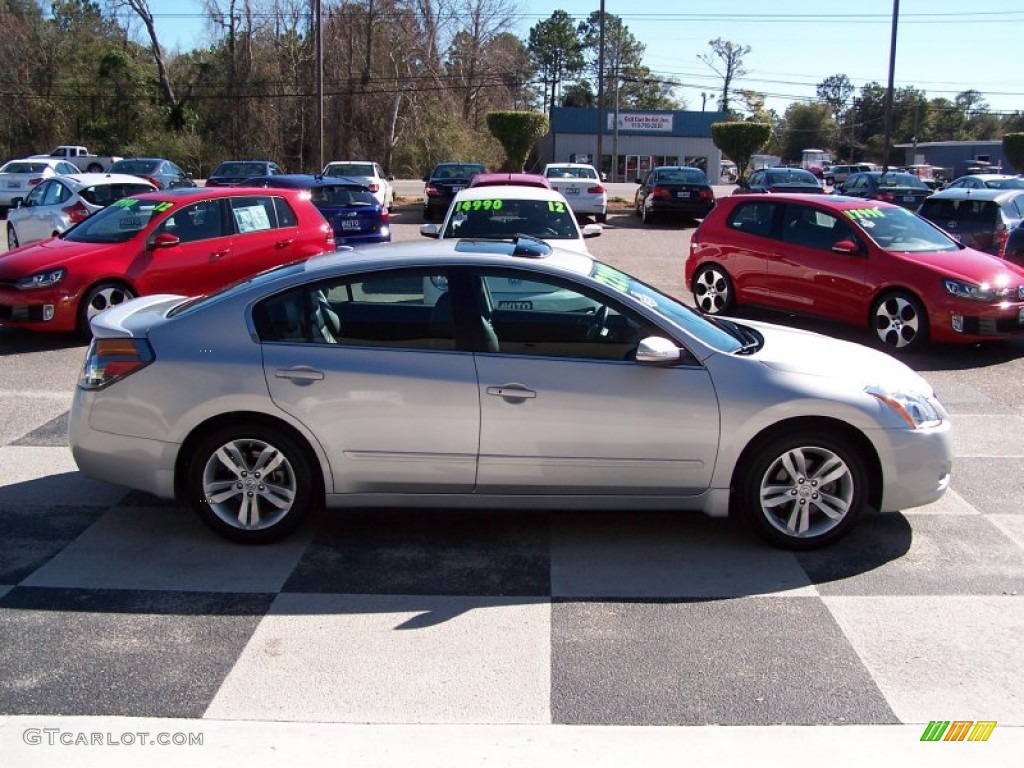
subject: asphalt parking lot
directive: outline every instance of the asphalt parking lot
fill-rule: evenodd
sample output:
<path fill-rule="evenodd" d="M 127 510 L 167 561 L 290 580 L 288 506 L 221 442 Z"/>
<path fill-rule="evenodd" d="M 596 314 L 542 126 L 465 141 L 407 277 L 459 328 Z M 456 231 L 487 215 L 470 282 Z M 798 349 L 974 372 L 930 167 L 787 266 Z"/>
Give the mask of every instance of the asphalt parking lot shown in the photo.
<path fill-rule="evenodd" d="M 956 459 L 950 493 L 930 507 L 868 518 L 849 538 L 824 551 L 796 554 L 771 549 L 729 521 L 667 515 L 424 512 L 399 509 L 322 514 L 282 544 L 247 549 L 216 539 L 184 508 L 81 477 L 67 451 L 67 411 L 85 348 L 76 339 L 0 329 L 0 657 L 0 750 L 20 766 L 72 759 L 111 766 L 131 759 L 205 761 L 259 746 L 333 750 L 339 764 L 522 764 L 524 754 L 588 765 L 632 764 L 688 754 L 707 762 L 741 754 L 766 766 L 804 749 L 844 766 L 871 755 L 930 765 L 1017 765 L 1024 750 L 1024 441 L 1024 341 L 934 348 L 905 360 L 932 382 L 954 421 Z M 684 298 L 682 266 L 694 226 L 677 223 L 645 227 L 628 210 L 612 212 L 602 236 L 588 242 L 594 255 Z M 71 752 L 25 739 L 31 728 L 71 732 L 202 732 L 206 746 Z M 921 744 L 922 730 L 933 720 L 997 723 L 986 744 Z M 408 199 L 393 212 L 394 240 L 419 239 L 420 210 Z M 774 315 L 757 316 L 864 342 L 858 330 Z M 388 744 L 390 760 L 359 762 Z M 423 185 L 408 181 L 410 199 Z"/>

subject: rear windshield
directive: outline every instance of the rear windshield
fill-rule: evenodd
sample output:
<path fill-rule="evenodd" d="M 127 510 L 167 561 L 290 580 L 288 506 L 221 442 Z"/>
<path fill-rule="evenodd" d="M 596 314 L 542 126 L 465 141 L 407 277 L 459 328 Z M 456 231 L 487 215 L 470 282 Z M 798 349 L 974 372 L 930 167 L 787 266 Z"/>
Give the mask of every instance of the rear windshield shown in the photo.
<path fill-rule="evenodd" d="M 34 173 L 41 173 L 51 166 L 45 163 L 14 162 L 10 162 L 1 168 L 0 172 L 7 173 L 21 173 L 25 174 Z"/>
<path fill-rule="evenodd" d="M 252 163 L 239 162 L 235 163 L 223 163 L 214 171 L 213 176 L 246 177 L 258 176 L 267 173 L 267 169 L 264 163 Z"/>
<path fill-rule="evenodd" d="M 104 184 L 92 186 L 79 191 L 80 196 L 92 205 L 107 206 L 116 201 L 129 196 L 153 191 L 153 187 L 147 184 L 123 183 L 116 184 Z"/>
<path fill-rule="evenodd" d="M 325 207 L 364 206 L 377 204 L 376 199 L 370 191 L 360 187 L 330 186 L 312 188 L 310 193 L 313 204 L 319 208 Z"/>
<path fill-rule="evenodd" d="M 493 198 L 456 201 L 442 237 L 447 238 L 509 238 L 519 235 L 526 235 L 545 240 L 579 239 L 579 232 L 572 211 L 564 202 L 552 200 L 530 200 L 497 197 Z"/>
<path fill-rule="evenodd" d="M 433 178 L 440 179 L 468 179 L 475 175 L 484 171 L 483 166 L 475 164 L 454 164 L 438 166 L 432 175 Z"/>
<path fill-rule="evenodd" d="M 110 169 L 110 173 L 123 173 L 133 175 L 153 173 L 159 161 L 133 160 L 124 160 L 113 164 Z"/>
<path fill-rule="evenodd" d="M 793 169 L 784 171 L 773 171 L 767 173 L 767 181 L 771 184 L 811 184 L 817 186 L 817 180 L 815 176 L 809 172 Z"/>
<path fill-rule="evenodd" d="M 348 163 L 344 164 L 333 164 L 329 165 L 326 176 L 375 176 L 374 168 L 371 164 Z"/>
<path fill-rule="evenodd" d="M 906 173 L 887 173 L 879 177 L 879 188 L 914 188 L 926 190 L 931 190 L 928 186 L 916 176 Z"/>
<path fill-rule="evenodd" d="M 591 168 L 559 167 L 553 167 L 547 169 L 546 176 L 549 178 L 571 178 L 596 179 L 597 175 L 595 170 Z"/>
<path fill-rule="evenodd" d="M 971 200 L 940 200 L 933 199 L 925 201 L 920 212 L 922 216 L 940 224 L 951 221 L 966 223 L 980 223 L 993 224 L 998 221 L 1000 213 L 999 205 L 993 201 Z"/>
<path fill-rule="evenodd" d="M 700 171 L 696 169 L 674 169 L 676 170 L 659 171 L 656 175 L 656 182 L 667 184 L 677 183 L 698 184 L 708 184 L 706 176 Z"/>

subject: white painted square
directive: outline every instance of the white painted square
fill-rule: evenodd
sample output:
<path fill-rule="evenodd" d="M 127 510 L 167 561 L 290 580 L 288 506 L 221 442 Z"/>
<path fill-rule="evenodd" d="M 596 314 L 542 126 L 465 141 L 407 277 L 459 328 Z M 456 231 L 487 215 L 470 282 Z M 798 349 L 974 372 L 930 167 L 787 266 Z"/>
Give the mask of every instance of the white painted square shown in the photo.
<path fill-rule="evenodd" d="M 225 592 L 279 592 L 308 546 L 311 536 L 310 531 L 300 531 L 282 542 L 257 547 L 235 544 L 217 535 L 204 526 L 192 510 L 183 506 L 110 509 L 86 531 L 24 581 L 25 586 Z"/>
<path fill-rule="evenodd" d="M 953 489 L 948 489 L 940 499 L 927 505 L 903 510 L 903 514 L 908 515 L 976 515 L 980 514 L 978 510 Z"/>
<path fill-rule="evenodd" d="M 0 502 L 5 504 L 41 506 L 104 506 L 115 503 L 126 495 L 129 489 L 90 479 L 79 471 L 68 447 L 1 446 L 0 451 Z"/>
<path fill-rule="evenodd" d="M 918 596 L 916 597 L 824 597 L 824 601 L 874 679 L 896 715 L 905 723 L 926 723 L 932 720 L 995 720 L 1002 726 L 1024 726 L 1024 667 L 1021 663 L 1024 641 L 1024 596 Z"/>
<path fill-rule="evenodd" d="M 205 713 L 206 719 L 244 719 L 380 723 L 550 723 L 550 604 L 546 599 L 522 598 L 281 594 L 276 600 Z"/>
<path fill-rule="evenodd" d="M 1024 432 L 1024 417 L 1013 415 L 983 415 L 973 414 L 953 418 L 953 439 L 954 455 L 958 457 L 1024 457 L 1024 441 L 1017 438 Z"/>

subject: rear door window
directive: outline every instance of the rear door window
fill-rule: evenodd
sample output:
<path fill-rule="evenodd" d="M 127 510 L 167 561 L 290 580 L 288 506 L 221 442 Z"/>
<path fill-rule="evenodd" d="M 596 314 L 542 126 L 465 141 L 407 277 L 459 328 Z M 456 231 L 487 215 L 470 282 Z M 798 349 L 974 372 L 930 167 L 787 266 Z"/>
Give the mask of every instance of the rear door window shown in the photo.
<path fill-rule="evenodd" d="M 727 226 L 732 229 L 756 235 L 768 237 L 772 236 L 774 219 L 778 207 L 776 203 L 765 201 L 758 201 L 738 205 L 727 221 Z"/>

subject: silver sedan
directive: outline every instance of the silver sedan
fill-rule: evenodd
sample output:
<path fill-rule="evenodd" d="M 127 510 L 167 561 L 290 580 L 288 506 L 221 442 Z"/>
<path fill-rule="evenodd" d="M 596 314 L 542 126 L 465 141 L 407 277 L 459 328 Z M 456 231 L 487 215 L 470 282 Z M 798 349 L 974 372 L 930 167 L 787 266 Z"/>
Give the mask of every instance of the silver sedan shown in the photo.
<path fill-rule="evenodd" d="M 706 317 L 607 264 L 526 238 L 511 241 L 438 241 L 394 244 L 326 255 L 273 270 L 206 297 L 147 296 L 98 314 L 71 413 L 70 441 L 77 464 L 87 475 L 189 503 L 212 529 L 239 542 L 266 542 L 289 534 L 316 505 L 660 510 L 693 510 L 716 516 L 738 513 L 777 546 L 808 549 L 838 540 L 869 510 L 893 511 L 930 503 L 946 492 L 952 453 L 950 420 L 926 381 L 900 362 L 873 349 L 767 323 Z M 506 293 L 517 282 L 531 285 L 529 294 Z"/>

